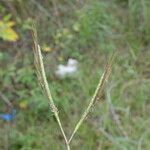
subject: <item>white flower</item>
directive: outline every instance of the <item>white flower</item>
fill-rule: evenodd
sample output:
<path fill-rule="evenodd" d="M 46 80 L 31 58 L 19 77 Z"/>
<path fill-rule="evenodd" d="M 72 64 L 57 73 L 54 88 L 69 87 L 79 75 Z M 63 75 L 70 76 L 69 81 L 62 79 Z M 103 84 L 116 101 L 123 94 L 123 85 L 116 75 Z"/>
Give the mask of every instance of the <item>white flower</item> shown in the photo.
<path fill-rule="evenodd" d="M 66 76 L 70 76 L 74 74 L 76 71 L 77 73 L 77 69 L 78 61 L 74 59 L 70 58 L 67 63 L 67 65 L 61 65 L 63 64 L 58 65 L 57 70 L 55 72 L 56 75 L 61 78 L 65 78 Z"/>

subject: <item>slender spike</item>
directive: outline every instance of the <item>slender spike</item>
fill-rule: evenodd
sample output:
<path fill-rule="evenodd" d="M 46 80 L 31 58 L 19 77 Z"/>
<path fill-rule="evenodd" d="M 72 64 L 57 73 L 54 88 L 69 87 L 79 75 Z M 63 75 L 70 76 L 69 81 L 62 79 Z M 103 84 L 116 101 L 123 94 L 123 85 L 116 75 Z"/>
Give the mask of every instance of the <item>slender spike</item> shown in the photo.
<path fill-rule="evenodd" d="M 105 70 L 101 77 L 99 81 L 99 83 L 90 102 L 88 106 L 82 115 L 82 116 L 78 122 L 77 123 L 71 135 L 69 141 L 69 145 L 72 140 L 75 134 L 85 119 L 90 111 L 90 110 L 96 101 L 100 99 L 101 98 L 99 98 L 102 93 L 102 92 L 104 88 L 104 86 L 110 74 L 111 70 L 112 61 L 114 57 L 114 54 L 108 63 L 105 68 Z"/>
<path fill-rule="evenodd" d="M 58 112 L 57 107 L 55 105 L 50 91 L 47 80 L 44 67 L 43 60 L 40 48 L 39 44 L 38 46 L 37 33 L 35 27 L 33 27 L 32 38 L 33 36 L 34 46 L 34 54 L 35 64 L 37 72 L 37 75 L 39 80 L 39 84 L 40 84 L 43 90 L 49 101 L 50 108 L 51 110 L 54 114 L 60 129 L 64 138 L 66 144 L 67 150 L 70 150 L 70 146 L 69 146 L 67 138 L 61 123 Z"/>

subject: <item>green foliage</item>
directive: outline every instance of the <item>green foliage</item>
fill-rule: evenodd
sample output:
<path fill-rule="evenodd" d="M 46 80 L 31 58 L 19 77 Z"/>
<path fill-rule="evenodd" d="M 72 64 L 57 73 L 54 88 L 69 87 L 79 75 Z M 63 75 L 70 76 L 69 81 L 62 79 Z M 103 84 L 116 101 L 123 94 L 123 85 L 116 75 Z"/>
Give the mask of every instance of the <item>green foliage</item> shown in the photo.
<path fill-rule="evenodd" d="M 145 0 L 141 0 L 133 1 L 135 0 L 130 0 L 128 1 L 129 17 L 129 28 L 128 28 L 133 35 L 132 36 L 140 38 L 143 42 L 143 40 L 147 42 L 148 42 L 150 35 L 149 37 L 150 29 L 150 25 L 149 21 L 150 13 L 149 6 L 150 8 L 150 2 Z"/>
<path fill-rule="evenodd" d="M 75 137 L 75 141 L 71 143 L 71 149 L 92 150 L 96 149 L 107 150 L 135 150 L 140 149 L 149 150 L 150 145 L 149 141 L 150 137 L 150 132 L 149 128 L 150 124 L 150 117 L 149 107 L 150 109 L 149 96 L 150 83 L 149 76 L 149 58 L 150 54 L 149 50 L 150 28 L 150 17 L 149 0 L 123 0 L 101 1 L 97 0 L 91 1 L 75 1 L 48 1 L 20 1 L 2 1 L 0 5 L 0 63 L 0 91 L 10 100 L 17 110 L 17 115 L 14 122 L 8 123 L 0 119 L 0 149 L 5 150 L 8 143 L 10 150 L 49 150 L 65 150 L 63 139 L 58 128 L 53 114 L 49 109 L 47 99 L 42 95 L 41 90 L 38 85 L 33 66 L 32 49 L 32 41 L 30 31 L 33 17 L 37 25 L 40 44 L 42 47 L 47 76 L 50 88 L 56 104 L 59 109 L 59 114 L 63 125 L 69 136 L 75 123 L 79 120 L 80 115 L 87 106 L 97 84 L 99 77 L 102 73 L 104 64 L 106 62 L 108 51 L 112 52 L 115 49 L 118 53 L 113 68 L 110 81 L 106 89 L 112 87 L 110 94 L 112 103 L 123 128 L 128 133 L 128 138 L 124 137 L 117 124 L 113 119 L 107 100 L 107 94 L 102 95 L 103 102 L 98 103 L 94 106 L 85 123 L 81 127 L 78 133 Z M 67 62 L 69 57 L 76 58 L 79 62 L 79 69 L 77 75 L 73 78 L 59 79 L 55 76 L 54 72 L 58 64 Z M 4 112 L 8 109 L 0 96 L 0 113 Z M 14 33 L 19 35 L 20 40 L 14 37 Z M 7 142 L 8 134 L 10 142 Z"/>
<path fill-rule="evenodd" d="M 109 11 L 110 4 L 105 2 L 93 1 L 87 5 L 85 5 L 82 9 L 77 12 L 77 18 L 78 16 L 77 22 L 74 23 L 73 28 L 77 33 L 75 34 L 81 39 L 78 41 L 79 45 L 86 47 L 87 47 L 90 45 L 97 45 L 100 49 L 111 50 L 115 47 L 114 43 L 112 41 L 111 36 L 116 33 L 113 33 L 113 31 L 117 26 L 119 22 L 117 20 L 113 14 L 112 14 L 110 9 Z M 106 47 L 106 43 L 108 44 L 109 48 Z"/>
<path fill-rule="evenodd" d="M 101 34 L 102 38 L 105 31 L 106 33 L 108 29 L 109 32 L 109 27 L 115 22 L 111 21 L 114 19 L 112 16 L 107 14 L 108 6 L 106 3 L 100 2 L 92 2 L 92 4 L 88 6 L 85 6 L 85 8 L 81 10 L 78 14 L 79 18 L 78 24 L 79 28 L 79 33 L 81 40 L 85 41 L 86 42 L 90 42 L 92 40 L 96 40 L 94 39 L 98 38 Z"/>

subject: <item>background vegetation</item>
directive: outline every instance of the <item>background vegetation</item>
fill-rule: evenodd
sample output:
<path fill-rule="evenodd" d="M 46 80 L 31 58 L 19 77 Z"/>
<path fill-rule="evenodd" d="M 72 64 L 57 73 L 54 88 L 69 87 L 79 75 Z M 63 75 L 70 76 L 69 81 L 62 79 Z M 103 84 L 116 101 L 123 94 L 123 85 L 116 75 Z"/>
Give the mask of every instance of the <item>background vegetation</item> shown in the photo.
<path fill-rule="evenodd" d="M 149 150 L 150 144 L 150 110 L 149 92 L 150 86 L 150 63 L 149 59 L 150 55 L 149 47 L 150 35 L 150 1 L 146 0 L 54 0 L 0 0 L 0 92 L 0 114 L 10 113 L 11 109 L 4 101 L 9 100 L 17 112 L 15 116 L 12 120 L 7 121 L 0 118 L 0 150 L 61 150 L 65 149 L 63 138 L 54 117 L 49 108 L 47 99 L 44 97 L 38 85 L 33 62 L 33 53 L 32 49 L 33 43 L 31 35 L 31 27 L 33 19 L 36 23 L 40 44 L 42 48 L 44 60 L 47 76 L 53 96 L 59 110 L 59 114 L 68 136 L 70 135 L 75 124 L 86 107 L 94 91 L 108 58 L 114 51 L 118 54 L 113 65 L 111 77 L 108 83 L 101 102 L 96 104 L 93 108 L 89 116 L 79 130 L 74 140 L 71 144 L 71 149 L 90 150 Z M 69 58 L 75 58 L 79 63 L 78 71 L 76 75 L 70 78 L 60 79 L 55 75 L 55 70 L 59 64 L 66 64 Z"/>

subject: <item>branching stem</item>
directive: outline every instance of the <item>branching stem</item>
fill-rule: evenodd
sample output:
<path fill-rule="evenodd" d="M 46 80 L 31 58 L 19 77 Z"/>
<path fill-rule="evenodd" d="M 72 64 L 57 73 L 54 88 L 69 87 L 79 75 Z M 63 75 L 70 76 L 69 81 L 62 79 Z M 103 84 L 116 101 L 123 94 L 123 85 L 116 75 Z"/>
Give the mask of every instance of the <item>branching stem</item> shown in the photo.
<path fill-rule="evenodd" d="M 39 44 L 38 46 L 37 36 L 35 28 L 33 28 L 33 32 L 34 46 L 34 55 L 35 63 L 37 74 L 38 80 L 42 88 L 44 93 L 47 97 L 48 98 L 51 111 L 54 113 L 56 119 L 62 134 L 65 141 L 66 146 L 67 150 L 70 150 L 70 143 L 72 140 L 75 134 L 85 119 L 89 113 L 92 107 L 95 103 L 97 101 L 99 101 L 103 92 L 104 86 L 110 74 L 111 70 L 111 66 L 113 58 L 112 56 L 112 58 L 108 64 L 106 66 L 105 70 L 100 79 L 99 83 L 91 100 L 90 101 L 90 102 L 80 119 L 76 125 L 69 139 L 67 139 L 66 135 L 62 126 L 59 116 L 57 108 L 55 105 L 50 91 L 47 80 L 43 63 L 42 55 L 41 52 Z"/>

